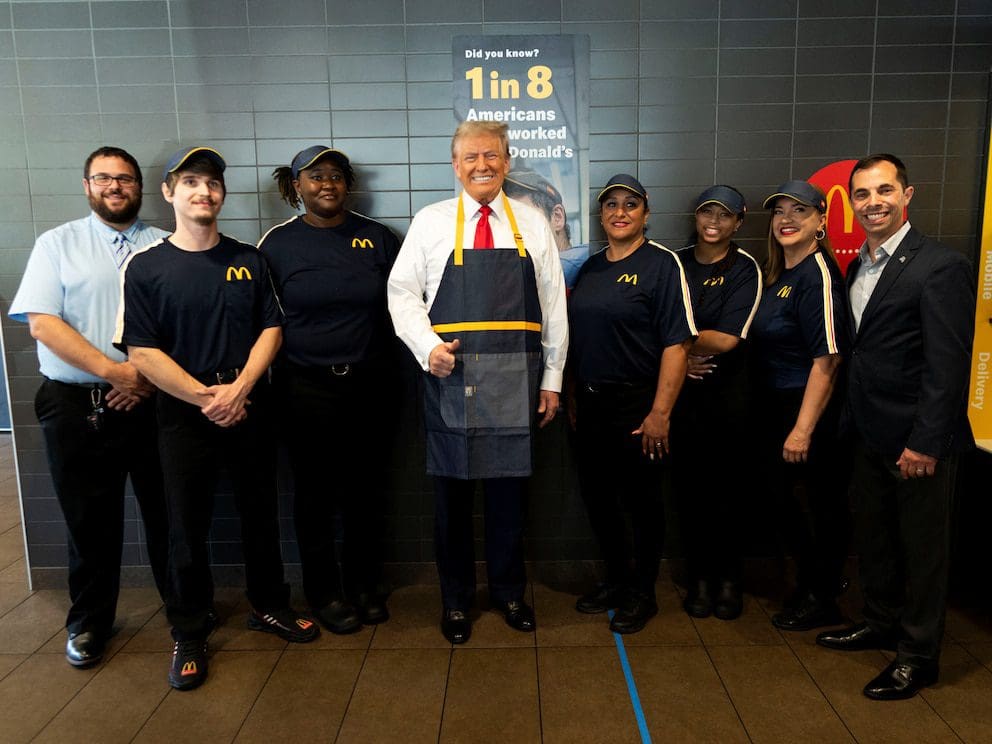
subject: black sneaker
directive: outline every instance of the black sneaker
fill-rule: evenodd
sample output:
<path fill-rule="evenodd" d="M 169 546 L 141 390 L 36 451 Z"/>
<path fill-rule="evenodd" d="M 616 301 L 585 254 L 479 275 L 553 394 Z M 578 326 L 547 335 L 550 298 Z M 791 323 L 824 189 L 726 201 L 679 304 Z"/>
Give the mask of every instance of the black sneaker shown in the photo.
<path fill-rule="evenodd" d="M 207 674 L 207 643 L 204 638 L 175 641 L 173 656 L 169 674 L 169 683 L 171 687 L 181 691 L 191 690 L 199 686 L 205 681 Z"/>
<path fill-rule="evenodd" d="M 251 608 L 248 616 L 247 625 L 249 629 L 264 632 L 274 633 L 284 640 L 295 643 L 305 643 L 315 640 L 320 634 L 319 625 L 288 607 L 283 609 L 262 613 Z"/>

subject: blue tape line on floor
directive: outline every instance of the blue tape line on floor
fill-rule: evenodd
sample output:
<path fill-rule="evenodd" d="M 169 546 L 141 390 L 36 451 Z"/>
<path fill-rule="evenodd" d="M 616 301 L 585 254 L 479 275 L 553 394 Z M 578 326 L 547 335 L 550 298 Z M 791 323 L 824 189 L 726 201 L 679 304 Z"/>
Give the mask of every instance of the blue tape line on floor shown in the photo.
<path fill-rule="evenodd" d="M 651 739 L 639 697 L 636 685 L 626 652 L 621 634 L 614 633 L 614 638 L 635 716 L 641 736 L 642 744 L 651 744 Z M 610 610 L 607 614 L 612 621 L 614 611 Z"/>

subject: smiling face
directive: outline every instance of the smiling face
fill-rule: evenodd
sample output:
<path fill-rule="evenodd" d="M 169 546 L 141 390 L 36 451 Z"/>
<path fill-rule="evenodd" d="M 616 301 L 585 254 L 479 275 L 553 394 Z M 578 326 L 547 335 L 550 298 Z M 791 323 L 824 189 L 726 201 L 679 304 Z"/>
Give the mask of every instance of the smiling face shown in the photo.
<path fill-rule="evenodd" d="M 505 177 L 510 169 L 510 160 L 507 153 L 503 150 L 499 137 L 491 134 L 465 135 L 456 142 L 452 163 L 455 174 L 470 197 L 481 204 L 488 204 L 501 190 Z"/>
<path fill-rule="evenodd" d="M 643 198 L 623 188 L 618 187 L 607 192 L 600 203 L 600 218 L 605 231 L 611 243 L 619 243 L 628 242 L 643 236 L 649 212 L 646 202 Z"/>
<path fill-rule="evenodd" d="M 168 184 L 162 184 L 163 196 L 174 208 L 177 221 L 190 222 L 204 227 L 215 223 L 224 201 L 225 191 L 224 184 L 219 178 L 206 174 L 195 173 L 191 171 L 177 172 L 174 184 L 170 190 Z"/>
<path fill-rule="evenodd" d="M 881 161 L 869 168 L 856 171 L 851 176 L 851 201 L 857 220 L 866 233 L 868 245 L 873 250 L 899 230 L 905 221 L 905 214 L 914 192 L 913 186 L 903 186 L 897 176 L 896 166 L 889 161 Z"/>
<path fill-rule="evenodd" d="M 140 210 L 142 200 L 140 174 L 136 173 L 132 165 L 122 158 L 114 156 L 99 156 L 92 159 L 87 176 L 105 175 L 130 177 L 136 180 L 132 184 L 123 185 L 115 179 L 107 186 L 100 186 L 87 179 L 83 180 L 84 190 L 91 208 L 103 222 L 118 228 L 130 226 L 136 218 Z"/>
<path fill-rule="evenodd" d="M 807 249 L 816 243 L 816 233 L 820 230 L 825 228 L 826 216 L 813 207 L 801 203 L 788 197 L 781 197 L 775 201 L 772 210 L 771 230 L 774 237 L 784 250 L 793 249 Z"/>
<path fill-rule="evenodd" d="M 743 220 L 740 216 L 732 213 L 719 203 L 711 202 L 700 207 L 695 213 L 697 237 L 700 243 L 716 246 L 728 244 L 741 225 Z"/>
<path fill-rule="evenodd" d="M 345 217 L 344 202 L 348 191 L 346 175 L 342 169 L 331 160 L 322 160 L 312 167 L 300 172 L 300 178 L 293 182 L 306 208 L 308 217 L 318 226 L 334 226 L 343 222 Z"/>

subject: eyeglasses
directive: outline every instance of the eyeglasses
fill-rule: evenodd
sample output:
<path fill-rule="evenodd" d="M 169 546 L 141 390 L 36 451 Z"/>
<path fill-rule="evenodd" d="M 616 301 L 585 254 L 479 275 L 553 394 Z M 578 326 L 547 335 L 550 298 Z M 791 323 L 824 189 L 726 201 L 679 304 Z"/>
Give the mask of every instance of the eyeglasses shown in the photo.
<path fill-rule="evenodd" d="M 98 186 L 105 187 L 110 186 L 114 180 L 122 187 L 128 187 L 137 184 L 138 179 L 133 176 L 124 174 L 115 176 L 103 173 L 99 173 L 86 177 L 90 182 Z"/>

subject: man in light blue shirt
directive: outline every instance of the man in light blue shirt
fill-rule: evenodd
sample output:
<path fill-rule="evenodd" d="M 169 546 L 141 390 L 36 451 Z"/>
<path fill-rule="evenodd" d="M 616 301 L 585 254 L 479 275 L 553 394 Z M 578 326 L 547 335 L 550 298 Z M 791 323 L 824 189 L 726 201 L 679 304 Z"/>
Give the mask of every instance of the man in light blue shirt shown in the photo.
<path fill-rule="evenodd" d="M 112 344 L 120 294 L 119 270 L 130 253 L 169 234 L 137 219 L 141 204 L 142 173 L 134 157 L 122 149 L 104 146 L 90 155 L 84 167 L 83 187 L 92 210 L 89 216 L 56 227 L 38 237 L 9 313 L 14 320 L 28 323 L 37 348 L 43 382 L 35 398 L 35 410 L 43 431 L 53 484 L 68 527 L 68 574 L 71 605 L 66 622 L 68 634 L 66 657 L 71 666 L 84 667 L 99 662 L 114 623 L 123 547 L 125 482 L 129 474 L 145 525 L 146 543 L 138 546 L 139 555 L 150 562 L 157 587 L 164 598 L 167 575 L 167 522 L 158 455 L 153 397 L 155 389 Z"/>

